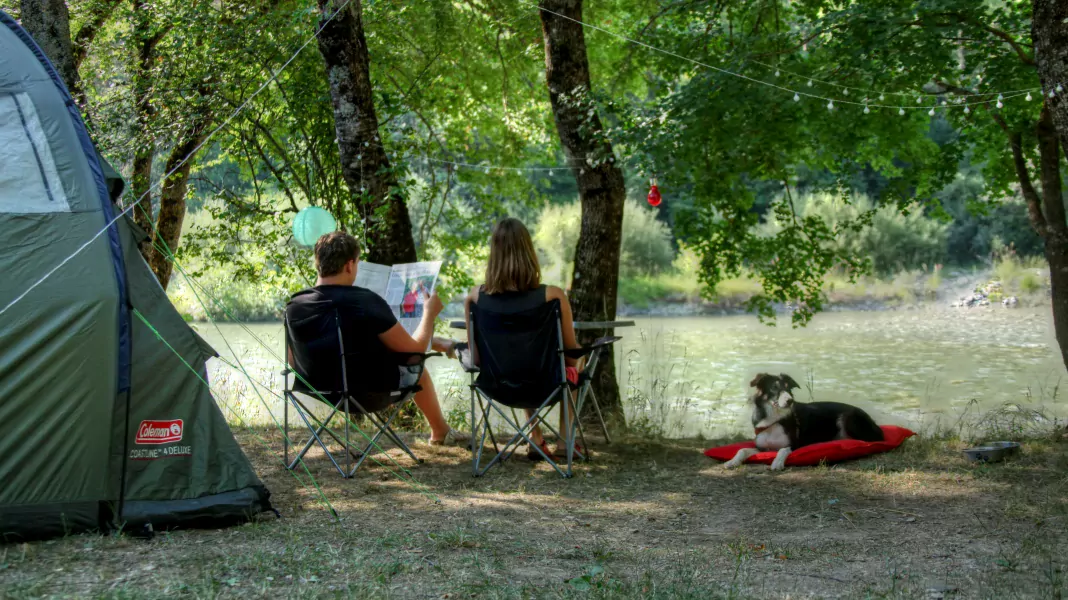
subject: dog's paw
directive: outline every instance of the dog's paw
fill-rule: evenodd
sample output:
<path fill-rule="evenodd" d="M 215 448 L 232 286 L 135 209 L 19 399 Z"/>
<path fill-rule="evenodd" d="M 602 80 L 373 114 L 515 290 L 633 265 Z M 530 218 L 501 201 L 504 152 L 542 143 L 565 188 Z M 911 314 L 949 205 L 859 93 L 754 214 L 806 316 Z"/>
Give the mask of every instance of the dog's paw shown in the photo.
<path fill-rule="evenodd" d="M 770 465 L 770 470 L 775 471 L 781 471 L 785 469 L 785 461 L 782 462 L 776 461 Z"/>
<path fill-rule="evenodd" d="M 723 464 L 723 468 L 729 470 L 734 469 L 740 466 L 741 462 L 733 459 Z"/>

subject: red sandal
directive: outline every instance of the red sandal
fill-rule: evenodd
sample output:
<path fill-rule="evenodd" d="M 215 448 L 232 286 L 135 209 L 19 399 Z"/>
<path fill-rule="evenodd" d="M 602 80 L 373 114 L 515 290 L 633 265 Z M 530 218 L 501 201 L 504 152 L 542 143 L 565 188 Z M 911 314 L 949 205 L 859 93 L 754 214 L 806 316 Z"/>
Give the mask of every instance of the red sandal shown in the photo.
<path fill-rule="evenodd" d="M 547 442 L 543 440 L 539 446 L 544 454 L 538 452 L 534 447 L 530 447 L 527 452 L 527 459 L 533 461 L 540 461 L 545 460 L 548 455 L 550 457 L 554 455 L 549 450 Z"/>
<path fill-rule="evenodd" d="M 558 445 L 554 451 L 553 456 L 557 458 L 562 458 L 566 459 L 567 455 L 566 447 L 560 446 Z M 575 444 L 573 457 L 578 458 L 587 456 L 586 452 L 583 447 L 576 443 Z"/>

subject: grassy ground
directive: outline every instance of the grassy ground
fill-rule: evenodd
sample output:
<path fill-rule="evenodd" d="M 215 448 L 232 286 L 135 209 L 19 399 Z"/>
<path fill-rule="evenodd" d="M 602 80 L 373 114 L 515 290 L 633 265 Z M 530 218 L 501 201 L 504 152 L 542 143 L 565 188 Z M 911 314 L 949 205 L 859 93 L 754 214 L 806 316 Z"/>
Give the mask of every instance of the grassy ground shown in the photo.
<path fill-rule="evenodd" d="M 575 479 L 562 480 L 544 464 L 533 464 L 520 457 L 476 480 L 469 475 L 469 453 L 457 448 L 432 448 L 418 441 L 414 449 L 427 461 L 411 470 L 433 497 L 415 490 L 376 465 L 363 468 L 352 481 L 340 479 L 321 455 L 312 455 L 307 463 L 342 518 L 335 523 L 314 492 L 300 485 L 257 438 L 264 437 L 275 450 L 281 442 L 273 432 L 238 430 L 238 436 L 270 490 L 283 519 L 265 516 L 255 523 L 223 530 L 162 533 L 152 541 L 87 535 L 40 543 L 0 546 L 0 597 L 190 598 L 327 597 L 419 598 L 798 598 L 821 597 L 906 598 L 1062 598 L 1068 566 L 1068 441 L 1059 431 L 1031 438 L 1018 459 L 997 465 L 971 465 L 961 457 L 962 442 L 948 438 L 914 438 L 892 453 L 834 467 L 797 468 L 774 474 L 761 465 L 728 472 L 699 453 L 709 442 L 625 440 L 594 446 L 594 462 L 578 466 Z"/>

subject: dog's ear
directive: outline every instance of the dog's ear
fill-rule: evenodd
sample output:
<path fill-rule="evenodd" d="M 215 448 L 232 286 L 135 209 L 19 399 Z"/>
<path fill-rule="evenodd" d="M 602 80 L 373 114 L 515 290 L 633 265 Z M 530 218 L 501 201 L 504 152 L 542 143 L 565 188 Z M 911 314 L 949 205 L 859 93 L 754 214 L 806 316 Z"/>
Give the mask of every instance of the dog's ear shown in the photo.
<path fill-rule="evenodd" d="M 768 378 L 772 376 L 766 373 L 759 373 L 753 378 L 749 384 L 750 387 L 755 387 L 759 389 L 762 389 L 763 382 Z"/>
<path fill-rule="evenodd" d="M 787 390 L 797 389 L 801 387 L 793 378 L 788 375 L 784 373 L 780 373 L 780 379 L 785 386 Z"/>

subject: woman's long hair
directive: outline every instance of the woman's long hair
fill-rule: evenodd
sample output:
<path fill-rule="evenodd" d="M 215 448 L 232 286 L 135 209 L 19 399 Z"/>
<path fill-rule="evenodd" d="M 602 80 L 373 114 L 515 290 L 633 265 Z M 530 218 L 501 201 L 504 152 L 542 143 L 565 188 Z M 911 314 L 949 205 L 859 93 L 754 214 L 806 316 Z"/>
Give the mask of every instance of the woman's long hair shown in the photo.
<path fill-rule="evenodd" d="M 490 245 L 490 253 L 486 271 L 484 292 L 494 294 L 512 291 L 528 291 L 539 287 L 541 282 L 540 267 L 530 234 L 522 222 L 514 218 L 505 218 L 497 224 L 492 234 Z"/>

